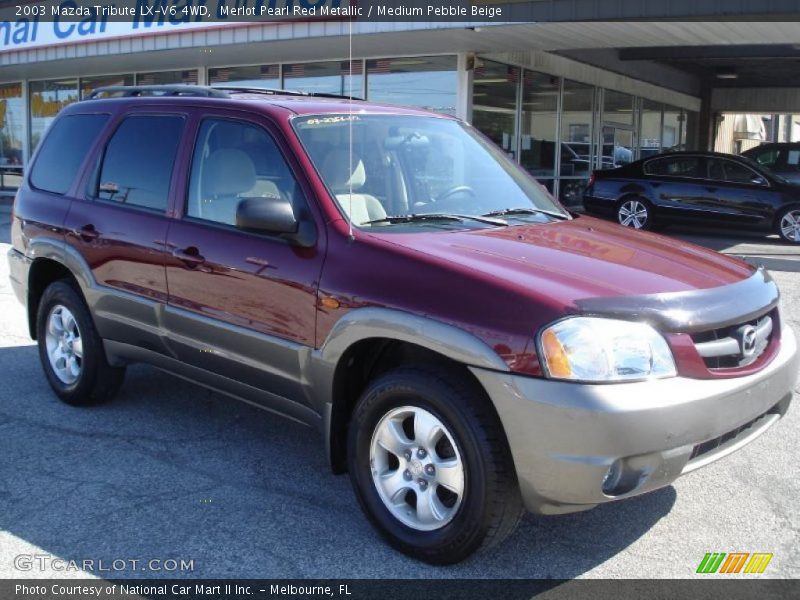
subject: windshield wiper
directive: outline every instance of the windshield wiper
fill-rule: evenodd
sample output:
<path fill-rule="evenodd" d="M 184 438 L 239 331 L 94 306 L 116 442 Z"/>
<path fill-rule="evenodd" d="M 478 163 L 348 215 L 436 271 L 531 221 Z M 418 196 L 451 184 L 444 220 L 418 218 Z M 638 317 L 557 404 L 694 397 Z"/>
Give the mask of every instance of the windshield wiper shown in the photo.
<path fill-rule="evenodd" d="M 536 214 L 542 214 L 554 217 L 560 219 L 569 219 L 568 215 L 563 214 L 536 208 L 522 207 L 520 208 L 509 208 L 492 211 L 481 216 L 484 217 L 496 217 L 513 215 Z"/>
<path fill-rule="evenodd" d="M 360 225 L 370 225 L 380 223 L 405 223 L 425 221 L 444 220 L 462 222 L 465 220 L 472 220 L 487 224 L 498 226 L 507 226 L 507 222 L 501 219 L 491 218 L 493 215 L 483 215 L 479 216 L 445 213 L 419 213 L 421 214 L 400 215 L 388 216 L 381 218 L 360 223 Z"/>

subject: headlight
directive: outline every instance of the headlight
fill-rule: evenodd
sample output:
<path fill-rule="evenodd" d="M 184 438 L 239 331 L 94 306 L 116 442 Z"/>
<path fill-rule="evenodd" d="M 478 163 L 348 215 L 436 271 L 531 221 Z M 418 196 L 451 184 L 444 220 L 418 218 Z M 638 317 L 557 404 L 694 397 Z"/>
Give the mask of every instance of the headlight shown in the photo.
<path fill-rule="evenodd" d="M 571 317 L 553 324 L 542 331 L 539 341 L 540 351 L 547 374 L 550 378 L 591 382 L 614 382 L 676 376 L 674 359 L 666 341 L 652 326 L 642 323 L 592 317 Z"/>

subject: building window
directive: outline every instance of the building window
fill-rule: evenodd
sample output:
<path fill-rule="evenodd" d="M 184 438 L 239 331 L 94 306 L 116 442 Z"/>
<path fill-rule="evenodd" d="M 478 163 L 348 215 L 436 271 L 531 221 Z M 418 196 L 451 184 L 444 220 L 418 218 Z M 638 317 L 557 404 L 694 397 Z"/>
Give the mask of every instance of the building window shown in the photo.
<path fill-rule="evenodd" d="M 517 98 L 521 69 L 517 67 L 480 59 L 474 71 L 473 94 L 473 125 L 499 146 L 512 158 L 517 158 L 516 122 L 517 118 Z"/>
<path fill-rule="evenodd" d="M 390 58 L 367 61 L 367 87 L 369 100 L 375 102 L 384 102 L 415 107 L 455 116 L 457 84 L 457 61 L 455 56 L 431 56 L 433 57 Z"/>
<path fill-rule="evenodd" d="M 30 141 L 31 153 L 37 147 L 45 131 L 61 109 L 65 107 L 79 99 L 78 80 L 74 79 L 64 80 L 34 81 L 30 83 Z"/>
<path fill-rule="evenodd" d="M 312 63 L 300 63 L 283 65 L 284 89 L 316 93 L 327 93 L 341 95 L 350 95 L 360 98 L 364 98 L 363 73 L 363 61 L 355 60 L 352 64 L 352 72 L 349 61 L 343 61 Z"/>
<path fill-rule="evenodd" d="M 175 71 L 168 71 L 136 73 L 136 85 L 159 85 L 182 84 L 187 84 L 196 85 L 198 82 L 198 70 L 179 70 Z"/>
<path fill-rule="evenodd" d="M 80 78 L 81 99 L 87 98 L 93 90 L 103 87 L 118 86 L 131 86 L 134 82 L 134 74 L 123 74 L 121 75 L 114 75 Z"/>
<path fill-rule="evenodd" d="M 210 68 L 208 72 L 208 80 L 210 85 L 224 86 L 227 84 L 233 84 L 237 86 L 243 86 L 281 88 L 280 75 L 280 69 L 279 65 L 256 65 L 254 66 L 224 67 L 220 68 Z"/>
<path fill-rule="evenodd" d="M 661 152 L 662 140 L 662 104 L 651 100 L 643 99 L 641 109 L 641 120 L 639 140 L 639 158 L 646 158 L 657 154 Z"/>
<path fill-rule="evenodd" d="M 685 144 L 685 132 L 684 128 L 685 120 L 685 114 L 682 109 L 670 106 L 665 106 L 663 122 L 663 147 L 666 149 L 679 150 L 684 148 Z"/>
<path fill-rule="evenodd" d="M 21 83 L 0 85 L 0 167 L 8 167 L 21 166 L 23 161 L 22 151 L 24 130 L 25 108 L 23 101 Z M 2 187 L 17 187 L 13 183 L 2 181 Z"/>
<path fill-rule="evenodd" d="M 525 71 L 523 78 L 521 121 L 520 162 L 525 169 L 552 190 L 553 186 L 552 180 L 555 175 L 555 163 L 557 140 L 558 99 L 560 88 L 560 78 L 553 76 L 529 71 Z"/>

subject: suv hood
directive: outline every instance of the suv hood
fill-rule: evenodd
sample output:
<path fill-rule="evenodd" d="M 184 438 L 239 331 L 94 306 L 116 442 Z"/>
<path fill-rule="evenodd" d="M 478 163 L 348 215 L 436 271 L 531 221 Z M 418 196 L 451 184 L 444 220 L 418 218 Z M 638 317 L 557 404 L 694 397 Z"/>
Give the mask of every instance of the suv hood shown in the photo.
<path fill-rule="evenodd" d="M 424 253 L 434 260 L 442 260 L 489 279 L 500 280 L 509 287 L 517 287 L 568 305 L 583 298 L 680 292 L 718 287 L 738 282 L 751 276 L 755 269 L 748 264 L 692 244 L 650 233 L 636 231 L 590 217 L 581 216 L 569 221 L 464 231 L 433 233 L 370 233 L 385 242 L 398 244 L 410 251 Z"/>

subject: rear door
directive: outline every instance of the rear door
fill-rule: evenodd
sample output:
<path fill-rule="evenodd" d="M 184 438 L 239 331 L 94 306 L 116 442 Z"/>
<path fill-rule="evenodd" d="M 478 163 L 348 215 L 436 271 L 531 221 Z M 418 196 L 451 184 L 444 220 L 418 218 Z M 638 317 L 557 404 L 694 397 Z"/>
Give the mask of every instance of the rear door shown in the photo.
<path fill-rule="evenodd" d="M 679 155 L 673 156 L 656 157 L 644 163 L 643 169 L 651 190 L 652 200 L 658 205 L 660 214 L 674 219 L 691 220 L 702 216 L 707 209 L 708 191 L 708 183 L 705 179 L 705 158 L 699 155 Z"/>
<path fill-rule="evenodd" d="M 173 168 L 188 116 L 150 107 L 118 115 L 103 146 L 97 152 L 93 168 L 84 181 L 82 193 L 72 202 L 65 224 L 67 242 L 87 261 L 98 287 L 88 294 L 102 338 L 132 343 L 157 351 L 165 351 L 157 333 L 159 306 L 165 305 L 167 298 L 165 263 L 166 236 L 169 222 L 167 212 L 173 182 Z"/>
<path fill-rule="evenodd" d="M 301 377 L 301 363 L 315 342 L 316 297 L 324 254 L 324 228 L 316 220 L 317 240 L 315 247 L 297 247 L 281 237 L 247 231 L 236 227 L 236 208 L 242 199 L 290 200 L 297 218 L 314 219 L 307 200 L 308 194 L 300 169 L 287 150 L 279 132 L 266 118 L 247 115 L 231 119 L 230 111 L 218 112 L 209 109 L 199 114 L 188 181 L 175 209 L 177 218 L 169 229 L 168 243 L 171 254 L 166 265 L 169 293 L 167 320 L 175 353 L 186 363 L 271 393 L 276 397 L 266 400 L 285 413 L 297 412 L 283 398 L 298 403 L 305 402 Z"/>

